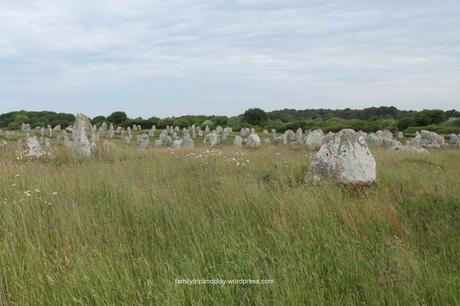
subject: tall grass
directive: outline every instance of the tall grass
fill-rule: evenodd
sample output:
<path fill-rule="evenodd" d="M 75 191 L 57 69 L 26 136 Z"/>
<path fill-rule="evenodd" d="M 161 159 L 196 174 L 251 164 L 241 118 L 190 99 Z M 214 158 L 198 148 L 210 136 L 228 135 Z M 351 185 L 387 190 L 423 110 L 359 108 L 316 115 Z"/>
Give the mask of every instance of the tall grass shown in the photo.
<path fill-rule="evenodd" d="M 155 149 L 144 152 L 129 148 L 100 153 L 92 160 L 75 160 L 63 149 L 56 153 L 58 158 L 47 162 L 16 162 L 12 151 L 3 152 L 0 164 L 0 305 L 71 305 L 153 304 L 164 305 L 265 305 L 410 304 L 459 305 L 460 259 L 460 150 L 433 150 L 428 157 L 384 150 L 373 150 L 378 164 L 378 183 L 365 190 L 327 184 L 311 185 L 304 180 L 311 155 L 302 149 L 273 147 L 256 150 L 239 150 L 224 147 L 220 152 L 206 152 L 202 149 L 184 152 Z M 188 286 L 175 284 L 175 279 L 273 279 L 275 284 L 265 285 Z"/>

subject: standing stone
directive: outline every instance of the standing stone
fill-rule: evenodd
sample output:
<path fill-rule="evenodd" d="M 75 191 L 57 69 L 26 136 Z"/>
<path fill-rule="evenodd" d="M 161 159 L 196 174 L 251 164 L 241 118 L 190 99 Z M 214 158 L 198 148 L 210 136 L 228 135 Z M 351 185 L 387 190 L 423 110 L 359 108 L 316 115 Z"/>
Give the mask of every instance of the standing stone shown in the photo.
<path fill-rule="evenodd" d="M 384 139 L 393 139 L 393 135 L 391 131 L 387 130 L 382 130 L 384 131 L 378 130 L 376 133 L 376 135 Z"/>
<path fill-rule="evenodd" d="M 382 146 L 383 144 L 384 139 L 380 136 L 375 133 L 371 133 L 366 137 L 366 141 L 368 145 L 378 146 Z"/>
<path fill-rule="evenodd" d="M 267 137 L 265 138 L 264 139 L 264 144 L 265 146 L 269 146 L 271 143 L 270 139 Z"/>
<path fill-rule="evenodd" d="M 298 128 L 296 132 L 296 140 L 298 144 L 302 144 L 303 140 L 303 132 L 301 128 Z"/>
<path fill-rule="evenodd" d="M 100 128 L 100 129 L 102 132 L 106 132 L 108 130 L 108 126 L 106 122 L 103 122 Z"/>
<path fill-rule="evenodd" d="M 147 134 L 137 135 L 137 140 L 138 146 L 140 150 L 146 150 L 149 144 L 149 136 Z"/>
<path fill-rule="evenodd" d="M 445 140 L 444 137 L 437 134 L 433 132 L 425 130 L 422 130 L 420 134 L 420 142 L 422 147 L 435 148 L 440 148 L 446 146 Z"/>
<path fill-rule="evenodd" d="M 51 139 L 47 137 L 45 139 L 45 147 L 47 148 L 51 148 Z"/>
<path fill-rule="evenodd" d="M 335 137 L 335 133 L 331 132 L 328 132 L 325 136 L 324 134 L 323 143 L 324 144 L 326 144 Z"/>
<path fill-rule="evenodd" d="M 151 137 L 154 137 L 155 135 L 156 127 L 154 124 L 151 129 L 148 131 L 148 135 Z"/>
<path fill-rule="evenodd" d="M 311 132 L 308 134 L 306 139 L 305 142 L 306 145 L 308 150 L 316 150 L 320 149 L 323 143 L 324 134 L 322 130 L 320 128 L 319 130 L 315 130 Z"/>
<path fill-rule="evenodd" d="M 243 138 L 241 136 L 237 135 L 238 136 L 235 136 L 233 144 L 235 145 L 233 146 L 240 147 L 241 147 L 243 142 Z"/>
<path fill-rule="evenodd" d="M 115 133 L 115 129 L 113 124 L 111 123 L 109 127 L 108 136 L 109 138 L 113 138 Z"/>
<path fill-rule="evenodd" d="M 214 146 L 218 145 L 220 141 L 219 136 L 214 130 L 213 132 L 205 136 L 204 143 L 210 145 L 210 146 Z"/>
<path fill-rule="evenodd" d="M 24 154 L 26 157 L 33 158 L 39 158 L 43 155 L 44 151 L 40 143 L 37 139 L 36 137 L 28 137 L 24 146 L 24 150 L 25 150 Z"/>
<path fill-rule="evenodd" d="M 131 143 L 132 137 L 131 135 L 125 135 L 123 139 L 123 143 L 127 145 L 129 145 Z"/>
<path fill-rule="evenodd" d="M 260 147 L 261 143 L 260 137 L 256 134 L 255 133 L 251 133 L 246 140 L 246 145 L 251 148 L 256 148 Z"/>
<path fill-rule="evenodd" d="M 230 134 L 230 129 L 226 127 L 225 129 L 224 127 L 222 138 L 223 140 L 227 140 L 227 139 Z"/>
<path fill-rule="evenodd" d="M 402 145 L 399 141 L 392 139 L 384 138 L 383 141 L 383 146 L 386 148 L 390 148 L 394 150 L 399 150 L 399 149 Z"/>
<path fill-rule="evenodd" d="M 449 142 L 455 146 L 458 147 L 460 147 L 460 134 L 458 135 L 454 134 L 450 134 L 449 137 Z"/>
<path fill-rule="evenodd" d="M 289 142 L 295 142 L 296 140 L 296 133 L 290 129 L 289 129 L 287 130 L 286 130 L 284 134 L 286 135 Z"/>
<path fill-rule="evenodd" d="M 403 139 L 404 137 L 404 135 L 402 131 L 399 131 L 397 134 L 397 138 L 399 139 Z"/>
<path fill-rule="evenodd" d="M 312 161 L 309 170 L 309 175 L 314 181 L 318 181 L 322 179 L 329 181 L 354 185 L 369 185 L 376 181 L 376 163 L 374 158 L 369 149 L 363 136 L 356 132 L 350 129 L 343 129 L 328 143 L 323 145 Z"/>
<path fill-rule="evenodd" d="M 73 126 L 74 141 L 73 142 L 73 152 L 76 156 L 81 157 L 90 157 L 95 149 L 95 145 L 94 141 L 90 142 L 87 136 L 92 133 L 92 127 L 88 117 L 82 114 L 77 114 L 75 122 Z"/>
<path fill-rule="evenodd" d="M 192 133 L 192 139 L 196 139 L 197 137 L 197 129 L 195 125 L 192 125 L 191 129 Z"/>
<path fill-rule="evenodd" d="M 191 139 L 189 135 L 185 135 L 181 142 L 180 147 L 186 149 L 193 149 L 194 147 L 194 143 L 193 139 Z"/>
<path fill-rule="evenodd" d="M 181 146 L 181 140 L 177 140 L 179 139 L 175 140 L 174 140 L 171 145 L 171 148 L 174 149 L 179 149 Z"/>

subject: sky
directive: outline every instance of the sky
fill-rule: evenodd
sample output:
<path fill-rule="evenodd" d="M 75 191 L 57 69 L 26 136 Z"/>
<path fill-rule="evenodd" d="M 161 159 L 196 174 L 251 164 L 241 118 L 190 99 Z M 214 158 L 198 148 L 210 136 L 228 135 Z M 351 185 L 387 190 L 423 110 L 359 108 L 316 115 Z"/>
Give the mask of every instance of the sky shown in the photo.
<path fill-rule="evenodd" d="M 320 108 L 362 108 L 382 105 L 415 110 L 431 108 L 460 110 L 460 0 L 387 0 L 383 1 L 345 0 L 338 1 L 317 0 L 63 0 L 0 0 L 0 113 L 22 109 L 107 115 L 114 111 L 126 111 L 130 117 L 160 117 L 196 114 L 236 115 L 251 107 L 259 107 L 266 110 Z"/>

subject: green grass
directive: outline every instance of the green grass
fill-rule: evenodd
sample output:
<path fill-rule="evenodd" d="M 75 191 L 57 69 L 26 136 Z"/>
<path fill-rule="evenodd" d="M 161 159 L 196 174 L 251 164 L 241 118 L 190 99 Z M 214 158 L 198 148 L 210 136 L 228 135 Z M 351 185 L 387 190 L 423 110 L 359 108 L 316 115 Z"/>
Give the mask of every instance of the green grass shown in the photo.
<path fill-rule="evenodd" d="M 356 189 L 330 184 L 309 185 L 304 179 L 311 155 L 301 148 L 275 147 L 248 150 L 223 147 L 220 154 L 207 153 L 197 157 L 185 152 L 154 149 L 144 152 L 120 147 L 114 152 L 99 152 L 98 157 L 87 161 L 74 160 L 64 148 L 57 152 L 57 159 L 47 162 L 16 162 L 12 146 L 7 152 L 0 152 L 0 305 L 133 305 L 146 304 L 169 305 L 323 305 L 355 304 L 376 305 L 455 305 L 460 303 L 460 150 L 433 150 L 428 157 L 386 150 L 373 150 L 378 164 L 378 183 L 367 189 Z M 187 286 L 175 284 L 175 279 L 215 279 L 274 279 L 274 285 Z M 200 155 L 204 150 L 200 148 L 193 151 Z"/>

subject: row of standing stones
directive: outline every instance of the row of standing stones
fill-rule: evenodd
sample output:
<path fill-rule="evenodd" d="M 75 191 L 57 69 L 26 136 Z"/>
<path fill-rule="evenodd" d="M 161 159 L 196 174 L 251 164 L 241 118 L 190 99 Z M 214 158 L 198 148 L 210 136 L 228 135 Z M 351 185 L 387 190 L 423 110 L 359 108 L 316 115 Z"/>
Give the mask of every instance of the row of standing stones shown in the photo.
<path fill-rule="evenodd" d="M 273 140 L 265 136 L 263 142 L 253 129 L 241 129 L 240 134 L 235 136 L 232 144 L 237 147 L 245 145 L 250 148 L 256 148 L 273 143 L 277 145 L 300 144 L 305 145 L 308 150 L 318 151 L 312 160 L 309 168 L 308 177 L 314 182 L 323 180 L 350 185 L 370 185 L 376 181 L 376 162 L 367 145 L 386 147 L 393 150 L 410 152 L 420 154 L 428 154 L 427 148 L 439 148 L 447 146 L 444 137 L 432 132 L 423 130 L 419 132 L 404 145 L 399 141 L 405 137 L 400 131 L 397 135 L 395 140 L 391 132 L 386 130 L 368 134 L 361 131 L 356 131 L 349 129 L 343 129 L 336 134 L 332 133 L 325 134 L 320 130 L 309 131 L 303 132 L 300 128 L 295 132 L 291 130 L 279 135 L 272 129 Z M 40 141 L 35 137 L 28 136 L 26 142 L 23 147 L 26 154 L 33 157 L 41 157 L 44 153 L 43 142 L 48 149 L 51 145 L 49 137 L 43 137 L 47 134 L 51 137 L 52 133 L 60 133 L 57 137 L 58 144 L 62 143 L 71 148 L 74 155 L 81 158 L 91 157 L 96 151 L 97 143 L 101 137 L 106 136 L 103 147 L 109 150 L 115 147 L 114 143 L 110 140 L 115 134 L 119 134 L 125 144 L 130 144 L 132 137 L 132 131 L 141 131 L 140 126 L 134 126 L 125 130 L 119 127 L 117 129 L 104 123 L 99 129 L 92 125 L 88 117 L 82 114 L 77 114 L 75 123 L 64 131 L 59 127 L 37 128 L 41 136 Z M 227 140 L 233 131 L 229 127 L 224 128 L 218 127 L 211 131 L 207 126 L 204 131 L 199 127 L 193 126 L 182 131 L 183 137 L 178 136 L 179 128 L 168 127 L 160 132 L 159 138 L 154 141 L 154 146 L 167 146 L 173 149 L 189 149 L 194 148 L 194 140 L 198 137 L 204 137 L 203 143 L 215 148 L 223 140 Z M 137 135 L 137 142 L 139 149 L 144 150 L 149 146 L 150 137 L 155 137 L 156 126 L 153 126 L 147 133 Z M 460 135 L 451 134 L 449 142 L 455 146 L 460 148 Z M 0 136 L 11 137 L 14 132 L 0 131 Z M 32 132 L 29 124 L 23 124 L 22 130 L 26 132 Z M 6 148 L 6 140 L 1 140 L 0 148 Z M 67 132 L 72 133 L 72 142 L 68 136 Z M 264 130 L 263 135 L 268 136 L 269 132 Z"/>

